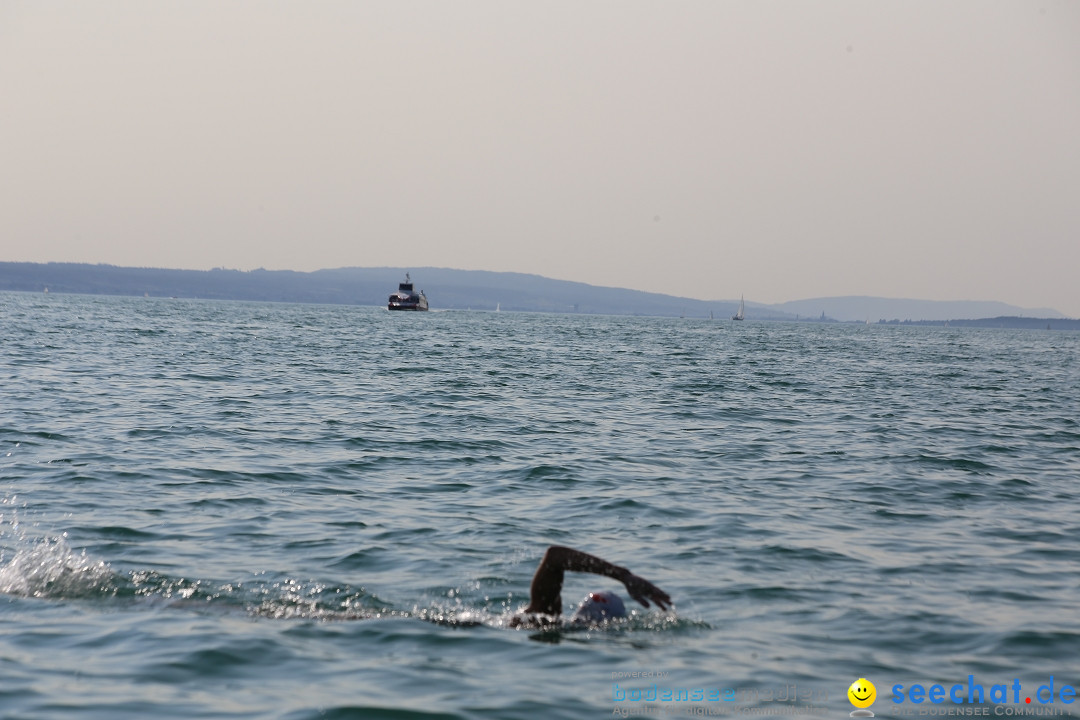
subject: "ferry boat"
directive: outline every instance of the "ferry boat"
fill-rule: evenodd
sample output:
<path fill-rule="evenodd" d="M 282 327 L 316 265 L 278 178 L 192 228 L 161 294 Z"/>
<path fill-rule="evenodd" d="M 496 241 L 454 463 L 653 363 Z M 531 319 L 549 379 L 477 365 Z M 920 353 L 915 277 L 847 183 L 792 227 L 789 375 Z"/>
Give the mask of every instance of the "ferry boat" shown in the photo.
<path fill-rule="evenodd" d="M 406 273 L 405 281 L 399 284 L 398 291 L 389 296 L 388 305 L 388 310 L 394 311 L 398 310 L 427 311 L 429 308 L 427 299 L 423 291 L 416 292 L 410 278 L 409 273 Z"/>

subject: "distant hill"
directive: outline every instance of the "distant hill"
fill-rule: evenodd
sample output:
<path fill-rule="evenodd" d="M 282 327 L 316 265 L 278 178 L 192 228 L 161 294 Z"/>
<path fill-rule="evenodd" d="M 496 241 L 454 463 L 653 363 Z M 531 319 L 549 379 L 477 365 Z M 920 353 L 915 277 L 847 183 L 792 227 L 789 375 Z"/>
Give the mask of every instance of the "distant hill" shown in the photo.
<path fill-rule="evenodd" d="M 802 317 L 818 318 L 823 312 L 826 317 L 843 322 L 850 322 L 890 320 L 924 320 L 941 321 L 964 318 L 973 319 L 1010 316 L 1036 318 L 1064 318 L 1060 312 L 1047 308 L 1026 309 L 999 302 L 987 301 L 935 301 L 854 296 L 818 298 L 788 302 L 772 306 L 776 310 Z"/>
<path fill-rule="evenodd" d="M 1080 331 L 1080 320 L 1063 318 L 1046 318 L 1010 316 L 999 316 L 991 318 L 969 319 L 953 319 L 942 321 L 920 320 L 916 321 L 904 320 L 879 321 L 879 324 L 896 325 L 909 325 L 951 327 L 1006 328 L 1015 329 L 1044 330 L 1059 330 Z"/>
<path fill-rule="evenodd" d="M 24 263 L 0 262 L 0 290 L 94 294 L 360 305 L 383 305 L 405 275 L 406 268 L 339 268 L 310 272 L 216 269 L 207 271 L 125 267 L 74 263 Z M 528 311 L 707 318 L 726 320 L 737 310 L 737 300 L 708 301 L 552 279 L 530 274 L 420 267 L 408 269 L 417 288 L 425 290 L 433 310 L 458 309 Z M 1027 322 L 1034 318 L 1061 319 L 1061 313 L 1050 309 L 1025 309 L 995 302 L 947 302 L 858 297 L 840 297 L 796 301 L 773 306 L 746 302 L 747 320 L 825 320 L 850 322 L 933 321 L 991 318 L 1019 318 Z"/>
<path fill-rule="evenodd" d="M 0 290 L 42 291 L 47 287 L 50 292 L 295 302 L 364 305 L 383 305 L 405 275 L 406 268 L 341 268 L 309 272 L 218 269 L 207 271 L 140 268 L 68 263 L 20 263 L 0 262 Z M 660 316 L 729 317 L 737 310 L 737 301 L 704 301 L 646 292 L 551 279 L 531 274 L 460 270 L 421 267 L 408 269 L 417 288 L 425 291 L 433 310 L 452 309 L 559 312 Z M 746 315 L 760 319 L 788 319 L 788 315 L 748 303 Z"/>

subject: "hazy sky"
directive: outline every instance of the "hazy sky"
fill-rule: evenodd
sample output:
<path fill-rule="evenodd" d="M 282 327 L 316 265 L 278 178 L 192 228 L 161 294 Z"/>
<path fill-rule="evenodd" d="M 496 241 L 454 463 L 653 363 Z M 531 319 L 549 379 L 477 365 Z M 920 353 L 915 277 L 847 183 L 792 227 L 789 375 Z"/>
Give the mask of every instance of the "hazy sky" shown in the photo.
<path fill-rule="evenodd" d="M 1080 316 L 1080 2 L 1073 0 L 636 1 L 474 0 L 305 2 L 0 0 L 0 260 L 97 262 L 142 266 L 303 270 L 347 266 L 432 266 L 513 271 L 702 298 L 775 302 L 827 295 L 860 294 L 933 299 L 993 299 Z"/>

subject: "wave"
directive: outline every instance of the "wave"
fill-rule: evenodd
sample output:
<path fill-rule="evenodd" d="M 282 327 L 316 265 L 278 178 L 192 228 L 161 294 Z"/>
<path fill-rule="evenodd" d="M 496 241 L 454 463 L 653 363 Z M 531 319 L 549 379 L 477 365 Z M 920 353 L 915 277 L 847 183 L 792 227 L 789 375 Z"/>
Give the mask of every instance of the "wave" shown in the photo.
<path fill-rule="evenodd" d="M 77 552 L 69 547 L 63 536 L 24 542 L 21 547 L 17 547 L 9 560 L 5 561 L 4 552 L 0 554 L 0 593 L 23 597 L 81 599 L 90 599 L 115 596 L 120 588 L 119 579 L 107 563 L 89 557 L 85 551 Z"/>
<path fill-rule="evenodd" d="M 67 601 L 115 600 L 119 602 L 141 601 L 154 608 L 163 607 L 204 612 L 235 613 L 275 620 L 310 620 L 334 622 L 394 618 L 419 620 L 441 626 L 509 628 L 516 611 L 507 600 L 483 607 L 471 607 L 464 601 L 436 601 L 402 610 L 363 588 L 290 578 L 261 577 L 247 582 L 223 582 L 200 579 L 176 578 L 151 570 L 115 571 L 110 564 L 69 546 L 66 533 L 56 536 L 32 537 L 25 534 L 12 511 L 10 520 L 0 516 L 0 595 Z M 584 631 L 631 632 L 656 632 L 708 628 L 706 623 L 680 618 L 673 612 L 647 612 L 633 610 L 628 617 L 588 626 L 572 622 L 568 616 L 549 628 L 522 628 L 541 639 L 557 639 L 564 634 Z"/>

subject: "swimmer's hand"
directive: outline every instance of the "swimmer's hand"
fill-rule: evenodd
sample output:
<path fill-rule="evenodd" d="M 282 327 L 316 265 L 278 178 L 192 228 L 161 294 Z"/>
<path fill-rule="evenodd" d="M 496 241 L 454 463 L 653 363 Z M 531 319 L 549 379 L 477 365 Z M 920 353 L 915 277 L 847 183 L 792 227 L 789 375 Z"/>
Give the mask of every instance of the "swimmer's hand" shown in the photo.
<path fill-rule="evenodd" d="M 650 600 L 662 610 L 666 611 L 668 606 L 673 605 L 669 595 L 650 582 L 638 576 L 628 572 L 626 577 L 622 578 L 623 583 L 630 596 L 644 607 L 648 608 Z"/>

